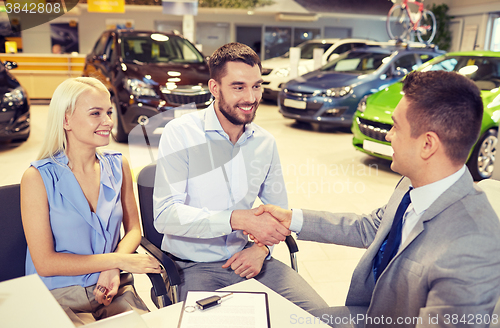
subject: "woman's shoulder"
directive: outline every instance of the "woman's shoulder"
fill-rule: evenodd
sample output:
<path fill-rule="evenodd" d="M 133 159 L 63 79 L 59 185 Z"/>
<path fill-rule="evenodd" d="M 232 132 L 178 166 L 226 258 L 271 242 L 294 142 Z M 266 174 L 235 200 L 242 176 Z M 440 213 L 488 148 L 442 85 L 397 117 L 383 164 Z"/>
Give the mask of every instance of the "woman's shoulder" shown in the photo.
<path fill-rule="evenodd" d="M 53 156 L 31 162 L 31 166 L 39 170 L 43 168 L 52 167 L 59 167 L 64 168 L 68 165 L 68 160 L 65 154 L 59 153 Z"/>

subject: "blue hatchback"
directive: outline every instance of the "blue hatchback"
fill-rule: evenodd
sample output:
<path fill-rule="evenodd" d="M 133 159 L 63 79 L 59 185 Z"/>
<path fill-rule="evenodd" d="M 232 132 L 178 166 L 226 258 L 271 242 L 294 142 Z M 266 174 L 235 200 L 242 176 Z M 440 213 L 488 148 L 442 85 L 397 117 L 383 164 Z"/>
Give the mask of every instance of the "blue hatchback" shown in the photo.
<path fill-rule="evenodd" d="M 433 47 L 399 45 L 401 46 L 374 47 L 364 48 L 348 52 L 333 60 L 319 69 L 301 76 L 286 83 L 280 91 L 278 101 L 279 109 L 283 116 L 304 122 L 318 123 L 326 125 L 342 127 L 351 127 L 353 116 L 359 104 L 365 104 L 363 100 L 371 94 L 379 91 L 400 80 L 410 71 L 414 70 L 427 61 L 444 53 Z"/>

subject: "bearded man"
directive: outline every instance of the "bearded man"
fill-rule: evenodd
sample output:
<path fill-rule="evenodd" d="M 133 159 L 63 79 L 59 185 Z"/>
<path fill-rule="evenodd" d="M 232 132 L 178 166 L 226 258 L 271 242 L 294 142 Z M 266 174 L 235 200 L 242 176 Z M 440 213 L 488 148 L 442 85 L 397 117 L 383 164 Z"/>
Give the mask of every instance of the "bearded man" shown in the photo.
<path fill-rule="evenodd" d="M 325 302 L 304 279 L 288 266 L 271 257 L 272 246 L 284 240 L 291 232 L 268 213 L 256 216 L 251 208 L 257 197 L 265 204 L 276 204 L 287 209 L 288 201 L 275 139 L 272 135 L 252 122 L 262 96 L 261 60 L 251 48 L 240 43 L 231 43 L 220 47 L 209 59 L 210 76 L 209 85 L 214 101 L 208 108 L 177 118 L 166 125 L 160 141 L 154 193 L 155 227 L 163 235 L 162 248 L 177 263 L 182 281 L 179 287 L 180 299 L 184 301 L 189 290 L 213 291 L 247 279 L 254 278 L 304 309 L 308 311 L 328 306 Z M 256 237 L 261 243 L 248 242 L 247 232 Z"/>

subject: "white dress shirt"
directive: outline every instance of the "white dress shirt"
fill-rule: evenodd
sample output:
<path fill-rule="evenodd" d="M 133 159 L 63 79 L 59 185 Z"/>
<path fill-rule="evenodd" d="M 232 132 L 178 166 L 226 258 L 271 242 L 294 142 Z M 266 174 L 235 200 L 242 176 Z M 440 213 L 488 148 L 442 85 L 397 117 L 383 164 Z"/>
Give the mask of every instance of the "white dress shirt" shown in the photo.
<path fill-rule="evenodd" d="M 275 204 L 287 209 L 288 201 L 275 139 L 266 131 L 253 123 L 246 124 L 244 133 L 234 145 L 220 125 L 212 103 L 207 109 L 188 114 L 173 120 L 166 125 L 160 141 L 154 194 L 155 228 L 164 235 L 161 248 L 180 258 L 200 262 L 212 262 L 226 260 L 244 248 L 249 238 L 240 231 L 232 231 L 230 220 L 232 211 L 236 209 L 251 209 L 257 197 L 265 204 Z"/>

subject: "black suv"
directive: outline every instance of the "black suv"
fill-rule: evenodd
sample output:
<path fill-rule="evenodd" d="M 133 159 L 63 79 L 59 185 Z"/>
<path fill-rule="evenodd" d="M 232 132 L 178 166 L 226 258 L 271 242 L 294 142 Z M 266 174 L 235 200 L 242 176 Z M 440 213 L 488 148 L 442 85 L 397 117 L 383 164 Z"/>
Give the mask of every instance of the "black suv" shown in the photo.
<path fill-rule="evenodd" d="M 95 77 L 101 80 L 108 88 L 111 94 L 112 103 L 116 110 L 113 110 L 113 119 L 115 123 L 112 134 L 117 142 L 127 142 L 127 136 L 138 123 L 146 127 L 149 122 L 149 118 L 159 113 L 163 113 L 162 117 L 166 122 L 187 112 L 208 106 L 213 101 L 208 87 L 209 69 L 204 57 L 194 45 L 177 33 L 168 33 L 148 31 L 120 30 L 108 30 L 101 35 L 90 54 L 86 58 L 83 75 Z"/>
<path fill-rule="evenodd" d="M 24 141 L 28 139 L 30 132 L 30 103 L 26 92 L 14 76 L 8 71 L 17 67 L 15 62 L 6 61 L 4 64 L 0 63 L 0 95 L 1 99 L 0 110 L 0 141 Z"/>

